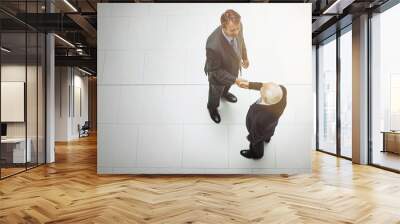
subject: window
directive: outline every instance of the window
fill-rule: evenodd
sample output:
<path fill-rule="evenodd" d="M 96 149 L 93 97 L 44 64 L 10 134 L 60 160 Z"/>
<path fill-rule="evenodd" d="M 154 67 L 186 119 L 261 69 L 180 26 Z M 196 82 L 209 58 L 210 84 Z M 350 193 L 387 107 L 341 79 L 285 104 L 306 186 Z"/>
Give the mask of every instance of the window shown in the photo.
<path fill-rule="evenodd" d="M 332 153 L 336 153 L 336 39 L 332 38 L 334 39 L 324 44 L 319 46 L 318 51 L 318 62 L 319 67 L 318 72 L 318 133 L 318 146 L 320 150 L 326 151 Z"/>
<path fill-rule="evenodd" d="M 370 128 L 372 147 L 370 153 L 370 159 L 372 164 L 396 170 L 400 170 L 400 80 L 400 65 L 399 61 L 400 43 L 400 34 L 398 31 L 398 23 L 400 20 L 400 5 L 397 5 L 379 14 L 375 14 L 371 19 L 371 32 L 372 48 L 371 52 L 372 64 L 371 78 L 370 119 L 371 123 Z"/>
<path fill-rule="evenodd" d="M 340 148 L 340 155 L 350 158 L 352 157 L 352 38 L 351 25 L 343 33 L 340 37 L 340 123 L 340 141 L 341 145 Z"/>

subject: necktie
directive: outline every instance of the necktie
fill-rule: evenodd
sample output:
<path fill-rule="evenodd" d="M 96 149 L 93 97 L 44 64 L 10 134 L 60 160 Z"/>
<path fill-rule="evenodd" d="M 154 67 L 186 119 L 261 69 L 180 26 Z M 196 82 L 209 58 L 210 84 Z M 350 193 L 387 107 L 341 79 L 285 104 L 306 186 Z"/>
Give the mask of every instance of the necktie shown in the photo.
<path fill-rule="evenodd" d="M 235 38 L 232 38 L 230 41 L 230 43 L 237 55 L 240 56 L 239 50 L 237 45 L 235 41 Z"/>

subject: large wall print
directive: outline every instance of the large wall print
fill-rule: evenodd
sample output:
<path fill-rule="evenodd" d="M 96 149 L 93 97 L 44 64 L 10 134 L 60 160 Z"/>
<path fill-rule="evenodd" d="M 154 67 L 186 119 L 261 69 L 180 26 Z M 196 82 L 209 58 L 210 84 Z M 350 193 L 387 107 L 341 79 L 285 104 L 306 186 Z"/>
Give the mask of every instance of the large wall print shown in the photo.
<path fill-rule="evenodd" d="M 108 4 L 98 4 L 98 174 L 239 174 L 302 173 L 311 171 L 311 157 L 314 123 L 312 70 L 311 65 L 311 4 L 232 4 L 178 3 Z"/>

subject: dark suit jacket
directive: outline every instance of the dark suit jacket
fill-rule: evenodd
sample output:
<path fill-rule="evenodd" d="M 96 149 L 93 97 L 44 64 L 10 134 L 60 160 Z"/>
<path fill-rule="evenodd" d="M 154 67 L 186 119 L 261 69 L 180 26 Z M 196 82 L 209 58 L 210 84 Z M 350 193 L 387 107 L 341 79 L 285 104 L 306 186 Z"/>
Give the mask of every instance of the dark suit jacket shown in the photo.
<path fill-rule="evenodd" d="M 251 143 L 256 144 L 260 142 L 271 138 L 274 134 L 275 129 L 282 114 L 286 106 L 287 102 L 287 91 L 285 87 L 281 85 L 283 96 L 280 102 L 272 105 L 263 105 L 256 102 L 250 106 L 246 118 L 246 126 L 249 133 L 247 138 Z M 262 87 L 262 83 L 255 83 L 249 82 L 249 89 L 259 89 Z"/>
<path fill-rule="evenodd" d="M 219 85 L 232 85 L 235 81 L 238 76 L 241 67 L 240 63 L 242 59 L 247 61 L 247 53 L 245 44 L 243 36 L 243 30 L 241 24 L 241 30 L 239 35 L 237 39 L 240 55 L 238 55 L 230 44 L 226 39 L 222 32 L 222 27 L 220 26 L 214 30 L 212 34 L 208 37 L 206 45 L 206 57 L 207 57 L 204 70 L 207 75 L 210 84 Z"/>

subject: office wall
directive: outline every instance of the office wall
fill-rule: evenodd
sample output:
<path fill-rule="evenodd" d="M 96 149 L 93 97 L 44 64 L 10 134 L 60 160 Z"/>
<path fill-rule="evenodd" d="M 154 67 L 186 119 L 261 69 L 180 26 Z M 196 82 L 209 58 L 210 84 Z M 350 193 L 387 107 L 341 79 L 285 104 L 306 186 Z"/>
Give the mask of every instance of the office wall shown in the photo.
<path fill-rule="evenodd" d="M 98 173 L 286 173 L 309 172 L 311 168 L 311 155 L 314 124 L 313 117 L 313 88 L 311 62 L 312 55 L 311 42 L 311 4 L 98 4 Z M 216 124 L 210 119 L 207 109 L 208 81 L 204 73 L 205 45 L 207 38 L 215 28 L 219 26 L 219 18 L 224 11 L 231 8 L 241 14 L 246 45 L 251 68 L 243 71 L 243 77 L 252 81 L 265 82 L 272 81 L 284 85 L 288 92 L 288 103 L 270 143 L 265 145 L 264 157 L 257 161 L 241 157 L 239 151 L 248 147 L 245 119 L 249 106 L 259 98 L 259 92 L 241 89 L 233 85 L 231 91 L 239 98 L 236 104 L 221 102 L 220 111 L 222 119 L 221 124 Z"/>
<path fill-rule="evenodd" d="M 26 70 L 31 70 L 34 68 L 29 66 L 26 69 L 25 65 L 13 64 L 10 64 L 6 65 L 2 65 L 1 78 L 2 81 L 18 81 L 25 82 L 25 78 Z M 26 126 L 24 122 L 13 122 L 11 123 L 7 123 L 7 137 L 25 137 L 25 126 Z M 33 96 L 31 92 L 30 96 Z M 31 74 L 30 72 L 27 74 Z"/>
<path fill-rule="evenodd" d="M 88 77 L 75 68 L 71 67 L 56 67 L 55 90 L 55 141 L 68 141 L 79 137 L 78 128 L 78 124 L 83 125 L 84 122 L 88 120 Z"/>
<path fill-rule="evenodd" d="M 24 113 L 25 91 L 25 82 L 1 82 L 1 108 L 6 108 L 5 110 L 1 110 L 1 122 L 24 122 L 25 118 L 24 117 Z"/>

